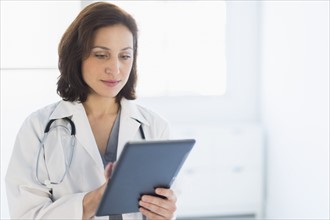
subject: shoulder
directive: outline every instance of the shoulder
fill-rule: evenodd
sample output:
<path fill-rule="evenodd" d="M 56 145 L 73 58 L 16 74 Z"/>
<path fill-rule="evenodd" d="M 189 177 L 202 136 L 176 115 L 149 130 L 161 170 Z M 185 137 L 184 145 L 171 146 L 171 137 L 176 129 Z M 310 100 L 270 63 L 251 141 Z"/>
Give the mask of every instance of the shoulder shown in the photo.
<path fill-rule="evenodd" d="M 145 126 L 145 127 L 150 129 L 149 130 L 150 137 L 152 137 L 156 139 L 168 139 L 169 137 L 169 123 L 164 117 L 157 113 L 143 106 L 136 104 L 138 105 L 136 105 L 139 110 L 141 114 L 146 120 L 147 122 Z"/>
<path fill-rule="evenodd" d="M 45 106 L 33 112 L 28 116 L 26 120 L 29 121 L 42 121 L 49 120 L 49 119 L 51 115 L 59 104 L 64 101 L 58 101 L 58 102 L 53 103 Z"/>
<path fill-rule="evenodd" d="M 77 109 L 81 108 L 81 104 L 74 102 L 70 102 L 61 100 L 54 103 L 52 103 L 41 108 L 30 114 L 25 120 L 22 127 L 27 127 L 31 128 L 32 127 L 40 132 L 40 130 L 44 131 L 43 130 L 47 123 L 52 119 L 64 118 L 65 117 L 72 116 Z"/>
<path fill-rule="evenodd" d="M 146 107 L 136 103 L 135 101 L 130 101 L 125 99 L 121 101 L 122 111 L 126 116 L 133 118 L 138 121 L 144 125 L 144 128 L 149 129 L 150 131 L 151 136 L 157 138 L 168 138 L 169 134 L 169 123 L 164 117 L 150 109 Z"/>
<path fill-rule="evenodd" d="M 143 117 L 147 120 L 149 124 L 160 124 L 167 125 L 168 123 L 168 121 L 162 116 L 158 113 L 157 113 L 150 109 L 141 105 L 137 104 L 136 105 L 136 106 L 139 111 Z"/>
<path fill-rule="evenodd" d="M 78 111 L 84 110 L 83 109 L 83 107 L 81 103 L 77 102 L 73 102 L 61 100 L 60 101 L 50 104 L 44 107 L 39 109 L 31 114 L 28 118 L 32 120 L 47 121 L 51 119 L 57 119 L 66 117 L 70 117 L 76 113 Z"/>
<path fill-rule="evenodd" d="M 148 108 L 136 103 L 135 101 L 131 101 L 123 98 L 120 104 L 121 104 L 122 112 L 125 116 L 132 118 L 146 124 L 168 124 L 167 120 L 163 117 L 157 113 Z"/>
<path fill-rule="evenodd" d="M 28 115 L 23 122 L 20 127 L 16 137 L 16 141 L 23 140 L 23 138 L 25 143 L 27 138 L 28 140 L 29 138 L 29 142 L 33 142 L 36 138 L 41 139 L 42 135 L 44 131 L 45 127 L 49 120 L 49 116 L 51 115 L 53 111 L 59 103 L 60 102 L 56 102 L 48 105 L 36 110 Z"/>

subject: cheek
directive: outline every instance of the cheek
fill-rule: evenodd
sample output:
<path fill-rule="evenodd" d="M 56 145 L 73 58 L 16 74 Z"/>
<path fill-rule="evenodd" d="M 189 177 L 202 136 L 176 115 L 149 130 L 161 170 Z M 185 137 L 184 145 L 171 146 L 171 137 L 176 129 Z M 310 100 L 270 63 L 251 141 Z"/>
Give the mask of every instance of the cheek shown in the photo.
<path fill-rule="evenodd" d="M 92 75 L 95 75 L 91 73 L 93 73 L 97 72 L 96 69 L 97 65 L 94 64 L 91 60 L 87 59 L 88 60 L 83 61 L 81 69 L 82 73 L 82 77 L 85 82 L 86 82 L 86 80 L 90 79 Z"/>

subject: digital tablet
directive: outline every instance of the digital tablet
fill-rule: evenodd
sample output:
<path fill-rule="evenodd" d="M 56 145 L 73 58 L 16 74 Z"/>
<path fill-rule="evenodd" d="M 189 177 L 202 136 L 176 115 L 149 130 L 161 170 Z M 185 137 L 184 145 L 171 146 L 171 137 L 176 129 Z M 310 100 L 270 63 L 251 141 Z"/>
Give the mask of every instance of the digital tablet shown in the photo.
<path fill-rule="evenodd" d="M 174 180 L 195 143 L 195 139 L 185 139 L 183 140 L 149 141 L 129 142 L 125 145 L 123 150 L 112 173 L 110 181 L 109 181 L 96 213 L 96 216 L 104 216 L 135 212 L 139 212 L 139 205 L 138 203 L 142 195 L 155 195 L 154 189 L 158 187 L 170 188 Z"/>

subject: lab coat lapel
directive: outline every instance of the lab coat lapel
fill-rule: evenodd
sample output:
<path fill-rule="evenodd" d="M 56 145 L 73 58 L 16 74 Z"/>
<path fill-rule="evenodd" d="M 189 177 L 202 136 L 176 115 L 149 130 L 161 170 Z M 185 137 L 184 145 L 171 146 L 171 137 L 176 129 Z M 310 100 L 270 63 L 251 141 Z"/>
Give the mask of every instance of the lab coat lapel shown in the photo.
<path fill-rule="evenodd" d="M 92 131 L 86 114 L 84 109 L 82 105 L 81 104 L 81 108 L 77 109 L 76 115 L 75 113 L 72 120 L 76 123 L 77 131 L 76 137 L 78 141 L 86 150 L 90 155 L 97 165 L 97 167 L 101 168 L 103 174 L 103 169 L 104 167 L 98 148 Z"/>
<path fill-rule="evenodd" d="M 139 132 L 139 128 L 141 124 L 141 123 L 146 124 L 147 124 L 147 122 L 134 103 L 123 98 L 121 101 L 121 108 L 120 127 L 118 140 L 117 159 L 118 157 L 122 151 L 125 144 L 129 141 L 135 140 L 140 136 L 136 134 Z"/>
<path fill-rule="evenodd" d="M 118 140 L 117 159 L 119 154 L 120 155 L 122 151 L 124 146 L 128 141 L 133 140 L 137 133 L 140 125 L 140 123 L 133 118 L 123 112 L 122 112 L 120 120 L 121 120 L 120 125 L 120 127 Z"/>
<path fill-rule="evenodd" d="M 88 153 L 95 162 L 102 172 L 103 174 L 103 163 L 99 153 L 97 145 L 93 134 L 84 108 L 82 103 L 61 101 L 52 114 L 50 119 L 56 119 L 66 117 L 70 117 L 74 123 L 76 127 L 76 138 L 79 144 L 79 146 L 83 146 Z"/>

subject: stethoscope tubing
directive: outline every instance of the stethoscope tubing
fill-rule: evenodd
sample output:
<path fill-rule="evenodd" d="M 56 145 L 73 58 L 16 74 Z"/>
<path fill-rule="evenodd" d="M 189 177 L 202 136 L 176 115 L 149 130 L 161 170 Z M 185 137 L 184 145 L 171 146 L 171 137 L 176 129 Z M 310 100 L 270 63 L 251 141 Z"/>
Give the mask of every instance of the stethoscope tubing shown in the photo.
<path fill-rule="evenodd" d="M 37 182 L 42 185 L 47 186 L 45 187 L 51 188 L 50 185 L 56 185 L 62 183 L 70 167 L 72 162 L 74 149 L 76 141 L 75 134 L 76 134 L 76 130 L 74 122 L 70 119 L 70 118 L 66 117 L 62 119 L 65 120 L 69 122 L 71 126 L 71 131 L 72 141 L 71 146 L 72 148 L 70 152 L 69 159 L 69 163 L 65 162 L 65 171 L 61 178 L 58 182 L 52 181 L 51 180 L 49 174 L 49 172 L 47 166 L 45 166 L 48 177 L 48 179 L 44 181 L 45 182 L 40 181 L 39 174 L 39 163 L 40 159 L 41 151 L 45 152 L 45 139 L 46 141 L 48 135 L 51 130 L 51 126 L 53 122 L 57 120 L 58 119 L 53 119 L 48 122 L 45 128 L 44 132 L 44 136 L 39 148 L 36 163 L 35 177 Z M 62 125 L 58 125 L 52 128 L 53 129 L 56 127 L 63 127 L 68 130 L 68 128 Z M 44 156 L 44 162 L 45 160 L 45 154 Z"/>

